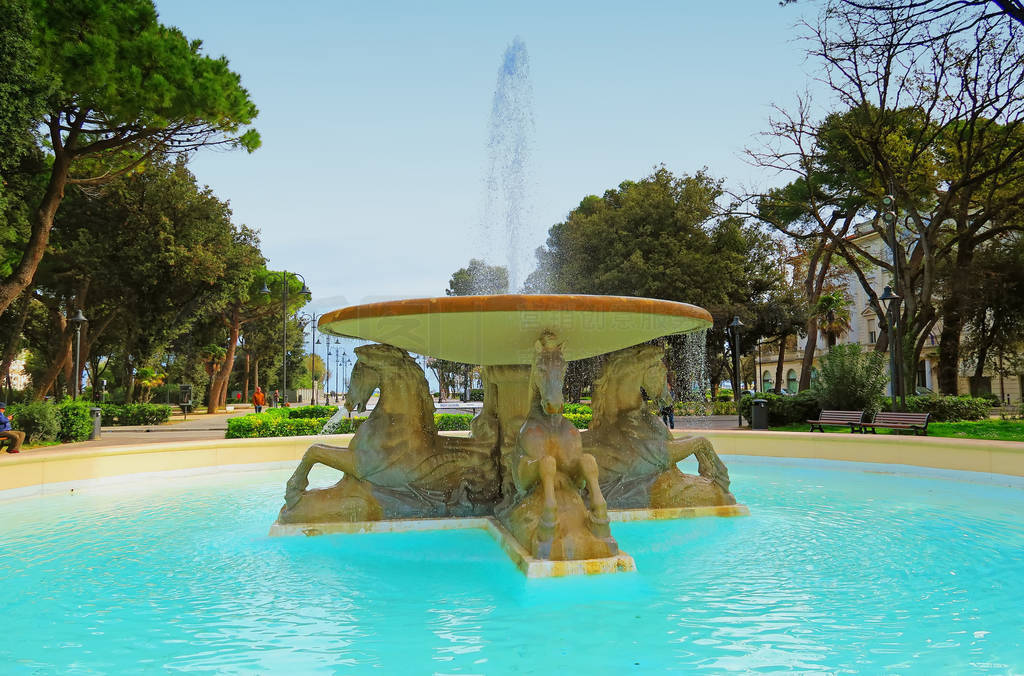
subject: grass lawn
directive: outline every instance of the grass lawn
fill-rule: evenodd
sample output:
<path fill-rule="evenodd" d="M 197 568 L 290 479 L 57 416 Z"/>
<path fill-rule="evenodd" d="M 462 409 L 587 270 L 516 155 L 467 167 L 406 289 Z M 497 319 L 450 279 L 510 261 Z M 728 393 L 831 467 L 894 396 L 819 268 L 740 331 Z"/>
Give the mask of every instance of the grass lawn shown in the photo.
<path fill-rule="evenodd" d="M 1014 420 L 992 420 L 953 422 L 937 422 L 928 424 L 928 436 L 1015 441 L 1024 442 L 1024 421 Z M 809 425 L 801 423 L 770 428 L 777 431 L 791 431 L 808 432 Z M 850 433 L 849 428 L 833 427 L 826 426 L 825 431 L 839 433 Z M 890 430 L 879 430 L 877 434 L 892 434 L 897 432 Z M 910 435 L 909 431 L 901 434 Z"/>

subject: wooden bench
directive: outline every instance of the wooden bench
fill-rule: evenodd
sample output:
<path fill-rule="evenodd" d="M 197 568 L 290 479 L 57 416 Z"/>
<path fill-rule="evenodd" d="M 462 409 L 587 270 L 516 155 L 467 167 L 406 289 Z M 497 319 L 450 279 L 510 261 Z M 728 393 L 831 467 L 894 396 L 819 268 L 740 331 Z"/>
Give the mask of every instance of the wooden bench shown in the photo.
<path fill-rule="evenodd" d="M 862 432 L 870 431 L 877 434 L 876 428 L 885 428 L 897 430 L 911 430 L 916 434 L 927 435 L 927 427 L 930 415 L 926 413 L 881 412 L 876 414 L 872 423 L 861 423 L 860 427 Z"/>
<path fill-rule="evenodd" d="M 806 421 L 811 425 L 809 432 L 813 432 L 816 427 L 819 431 L 824 432 L 823 425 L 840 426 L 849 426 L 852 433 L 855 427 L 861 423 L 863 416 L 863 411 L 822 410 L 818 420 L 810 420 Z"/>

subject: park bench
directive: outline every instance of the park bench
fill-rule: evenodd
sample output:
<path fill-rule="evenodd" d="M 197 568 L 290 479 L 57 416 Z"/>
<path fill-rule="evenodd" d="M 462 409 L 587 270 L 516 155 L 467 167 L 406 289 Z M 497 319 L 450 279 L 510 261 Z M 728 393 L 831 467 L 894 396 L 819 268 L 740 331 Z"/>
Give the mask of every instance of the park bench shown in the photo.
<path fill-rule="evenodd" d="M 866 432 L 870 429 L 871 433 L 877 433 L 875 428 L 887 428 L 897 430 L 911 430 L 916 434 L 927 435 L 927 427 L 930 415 L 926 413 L 881 412 L 877 413 L 872 423 L 861 423 L 860 427 L 862 432 Z"/>
<path fill-rule="evenodd" d="M 813 432 L 816 427 L 819 431 L 824 432 L 823 425 L 838 426 L 849 426 L 852 433 L 861 422 L 863 417 L 863 411 L 822 410 L 818 420 L 810 420 L 806 421 L 811 425 L 809 432 Z"/>

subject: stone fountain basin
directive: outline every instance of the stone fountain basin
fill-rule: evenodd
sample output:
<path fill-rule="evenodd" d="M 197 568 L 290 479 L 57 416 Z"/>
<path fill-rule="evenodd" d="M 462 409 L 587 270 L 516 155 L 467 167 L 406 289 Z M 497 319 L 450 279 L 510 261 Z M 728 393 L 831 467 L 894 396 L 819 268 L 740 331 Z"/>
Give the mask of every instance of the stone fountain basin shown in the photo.
<path fill-rule="evenodd" d="M 576 295 L 521 295 L 510 294 L 409 299 L 352 306 L 327 313 L 318 322 L 319 331 L 332 335 L 363 339 L 393 345 L 413 353 L 459 362 L 482 365 L 531 364 L 534 353 L 534 341 L 546 330 L 564 339 L 562 351 L 566 360 L 577 360 L 614 351 L 664 336 L 706 329 L 712 325 L 711 315 L 702 308 L 681 302 L 635 297 Z"/>

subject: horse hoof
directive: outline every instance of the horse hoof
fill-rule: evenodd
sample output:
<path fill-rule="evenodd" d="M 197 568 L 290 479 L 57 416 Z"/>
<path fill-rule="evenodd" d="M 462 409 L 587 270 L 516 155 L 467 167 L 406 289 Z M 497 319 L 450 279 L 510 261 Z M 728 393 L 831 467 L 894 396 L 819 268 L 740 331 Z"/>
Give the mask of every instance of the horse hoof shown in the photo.
<path fill-rule="evenodd" d="M 295 507 L 301 500 L 303 493 L 302 491 L 287 491 L 284 497 L 286 508 L 290 510 L 295 508 Z"/>
<path fill-rule="evenodd" d="M 611 538 L 610 527 L 610 522 L 608 518 L 601 518 L 592 512 L 589 515 L 589 528 L 591 532 L 596 538 L 615 543 Z"/>
<path fill-rule="evenodd" d="M 550 539 L 537 541 L 534 548 L 535 554 L 534 558 L 541 559 L 550 559 L 552 546 L 552 540 Z"/>

